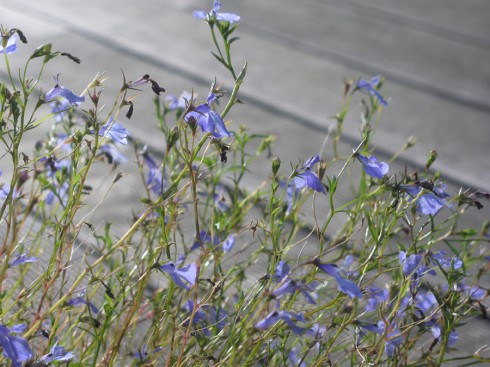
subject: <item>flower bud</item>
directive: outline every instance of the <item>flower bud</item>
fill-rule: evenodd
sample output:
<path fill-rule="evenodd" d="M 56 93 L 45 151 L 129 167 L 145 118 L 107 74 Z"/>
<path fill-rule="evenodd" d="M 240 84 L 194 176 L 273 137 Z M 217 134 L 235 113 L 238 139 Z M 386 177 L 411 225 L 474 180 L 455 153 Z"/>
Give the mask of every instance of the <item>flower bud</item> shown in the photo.
<path fill-rule="evenodd" d="M 272 170 L 274 177 L 276 176 L 281 164 L 281 160 L 276 156 L 275 155 L 272 159 Z"/>

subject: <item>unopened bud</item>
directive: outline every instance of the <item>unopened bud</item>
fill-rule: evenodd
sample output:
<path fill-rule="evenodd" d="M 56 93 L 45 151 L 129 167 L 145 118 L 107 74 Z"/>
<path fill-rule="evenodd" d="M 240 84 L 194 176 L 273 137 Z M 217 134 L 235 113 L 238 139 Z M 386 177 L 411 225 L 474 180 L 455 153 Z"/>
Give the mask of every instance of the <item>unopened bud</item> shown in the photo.
<path fill-rule="evenodd" d="M 167 153 L 170 152 L 170 151 L 175 144 L 179 138 L 179 130 L 177 126 L 174 126 L 170 131 L 167 137 Z"/>
<path fill-rule="evenodd" d="M 274 177 L 276 176 L 281 164 L 281 161 L 279 157 L 275 156 L 272 159 L 272 170 Z"/>
<path fill-rule="evenodd" d="M 425 169 L 428 170 L 429 170 L 430 167 L 434 162 L 437 159 L 438 155 L 437 151 L 435 150 L 430 150 L 428 159 L 426 165 Z"/>

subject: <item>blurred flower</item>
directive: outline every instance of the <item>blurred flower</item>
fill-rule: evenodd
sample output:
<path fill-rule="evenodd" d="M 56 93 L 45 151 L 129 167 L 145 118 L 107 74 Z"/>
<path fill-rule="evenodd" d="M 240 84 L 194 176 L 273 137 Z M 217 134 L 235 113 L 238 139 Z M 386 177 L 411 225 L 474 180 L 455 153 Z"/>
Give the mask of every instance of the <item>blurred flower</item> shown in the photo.
<path fill-rule="evenodd" d="M 79 96 L 75 95 L 72 91 L 64 87 L 59 85 L 59 74 L 55 78 L 56 83 L 55 87 L 46 93 L 44 98 L 46 103 L 59 96 L 60 97 L 65 99 L 73 105 L 79 106 L 81 103 L 85 101 L 85 96 Z"/>
<path fill-rule="evenodd" d="M 68 100 L 64 99 L 61 100 L 55 99 L 54 102 L 50 103 L 50 106 L 52 114 L 54 114 L 55 123 L 59 123 L 62 122 L 65 116 L 67 111 L 70 107 L 70 103 Z"/>
<path fill-rule="evenodd" d="M 215 307 L 211 305 L 203 304 L 205 305 L 198 305 L 198 307 L 194 314 L 193 318 L 192 323 L 196 328 L 200 328 L 206 336 L 212 336 L 212 332 L 209 330 L 215 327 L 218 333 L 227 325 L 228 321 L 228 317 L 226 312 L 223 308 L 219 307 Z M 194 309 L 194 302 L 189 299 L 183 307 L 183 308 L 187 313 L 191 314 Z M 184 326 L 188 326 L 188 320 L 184 321 Z"/>
<path fill-rule="evenodd" d="M 10 329 L 3 325 L 0 325 L 0 344 L 3 349 L 3 355 L 7 358 L 11 359 L 13 367 L 22 367 L 23 362 L 26 362 L 32 358 L 33 356 L 32 352 L 27 340 L 21 337 L 14 336 L 10 333 L 12 332 L 16 333 L 24 329 L 23 325 L 16 325 Z"/>
<path fill-rule="evenodd" d="M 99 136 L 103 137 L 108 136 L 114 141 L 125 146 L 128 142 L 127 137 L 129 134 L 128 130 L 118 123 L 113 121 L 113 116 L 111 116 L 107 123 L 100 127 L 99 132 Z"/>
<path fill-rule="evenodd" d="M 340 291 L 352 298 L 360 297 L 364 296 L 357 285 L 353 282 L 342 277 L 340 272 L 336 265 L 332 264 L 321 263 L 317 258 L 314 263 L 317 267 L 329 275 L 333 277 L 337 282 L 339 291 Z"/>
<path fill-rule="evenodd" d="M 87 305 L 90 310 L 91 313 L 95 315 L 99 314 L 100 310 L 91 302 L 89 301 L 85 298 L 86 294 L 86 289 L 84 288 L 85 289 L 81 290 L 78 297 L 73 298 L 66 302 L 66 305 L 69 306 L 75 307 Z"/>
<path fill-rule="evenodd" d="M 441 328 L 439 323 L 434 323 L 430 328 L 432 334 L 434 338 L 437 342 L 440 342 L 441 336 Z M 458 333 L 453 331 L 449 333 L 449 334 L 447 342 L 447 346 L 451 346 L 455 344 L 457 342 L 458 338 Z"/>
<path fill-rule="evenodd" d="M 17 254 L 14 259 L 13 259 L 9 261 L 9 267 L 13 267 L 21 264 L 30 263 L 38 261 L 38 258 L 34 257 L 28 257 L 27 254 L 23 253 L 25 254 Z"/>
<path fill-rule="evenodd" d="M 53 189 L 48 191 L 48 192 L 45 196 L 45 202 L 49 205 L 53 204 L 55 197 L 59 200 L 61 204 L 65 205 L 67 201 L 70 187 L 69 183 L 65 181 L 60 186 L 56 181 L 54 182 L 53 183 Z"/>
<path fill-rule="evenodd" d="M 301 292 L 310 304 L 315 304 L 318 297 L 315 292 L 314 288 L 300 281 L 289 278 L 289 266 L 281 260 L 276 268 L 276 274 L 273 276 L 272 280 L 277 283 L 280 283 L 278 287 L 272 291 L 272 295 L 277 298 L 279 298 L 288 293 L 293 294 L 297 292 L 297 291 Z"/>
<path fill-rule="evenodd" d="M 380 303 L 388 301 L 389 297 L 389 289 L 387 288 L 375 288 L 371 287 L 366 289 L 368 298 L 365 308 L 366 312 L 370 312 L 375 311 L 377 310 Z"/>
<path fill-rule="evenodd" d="M 168 108 L 169 110 L 173 110 L 177 109 L 179 110 L 183 110 L 187 107 L 185 106 L 190 102 L 192 98 L 192 94 L 191 93 L 187 91 L 183 91 L 179 98 L 178 98 L 174 95 L 167 95 L 165 99 L 169 101 Z"/>
<path fill-rule="evenodd" d="M 169 262 L 159 267 L 162 271 L 169 273 L 171 277 L 175 284 L 180 287 L 187 289 L 191 289 L 191 286 L 195 285 L 197 278 L 197 265 L 194 263 L 188 265 L 184 267 L 177 268 L 177 264 L 178 265 L 183 262 L 185 256 L 180 255 L 177 262 Z"/>
<path fill-rule="evenodd" d="M 297 348 L 293 347 L 288 355 L 288 359 L 289 361 L 288 366 L 297 367 L 307 367 L 307 366 L 306 362 L 302 361 L 302 358 L 299 354 Z"/>
<path fill-rule="evenodd" d="M 147 350 L 147 346 L 148 345 L 144 344 L 143 345 L 138 351 L 131 354 L 133 358 L 138 360 L 140 362 L 144 363 L 148 363 L 150 362 L 149 355 L 151 354 L 155 354 L 159 352 L 164 348 L 160 347 L 155 348 L 150 354 Z"/>
<path fill-rule="evenodd" d="M 99 151 L 100 155 L 104 155 L 106 157 L 109 164 L 113 164 L 117 166 L 118 165 L 127 162 L 127 158 L 121 153 L 119 151 L 115 145 L 111 144 L 103 144 L 99 149 Z"/>
<path fill-rule="evenodd" d="M 165 181 L 161 171 L 159 167 L 156 163 L 150 156 L 147 152 L 144 152 L 143 155 L 144 162 L 149 170 L 146 183 L 148 189 L 154 192 L 155 194 L 160 195 L 163 193 L 165 186 Z"/>
<path fill-rule="evenodd" d="M 356 154 L 357 158 L 361 161 L 365 173 L 373 177 L 382 179 L 381 178 L 388 173 L 389 169 L 389 165 L 387 163 L 378 161 L 378 159 L 374 156 L 366 157 L 360 154 Z"/>
<path fill-rule="evenodd" d="M 259 330 L 264 330 L 269 328 L 273 326 L 282 319 L 286 323 L 295 334 L 302 334 L 304 330 L 303 328 L 297 326 L 293 321 L 293 319 L 303 322 L 305 321 L 303 314 L 298 314 L 287 311 L 273 311 L 263 319 L 256 323 L 255 328 Z"/>
<path fill-rule="evenodd" d="M 446 252 L 443 250 L 440 251 L 436 253 L 433 253 L 429 256 L 433 263 L 442 267 L 447 270 L 451 269 L 452 267 L 455 271 L 456 270 L 461 268 L 463 264 L 462 260 L 456 256 L 452 258 L 445 258 Z"/>
<path fill-rule="evenodd" d="M 225 241 L 224 241 L 222 246 L 224 253 L 231 251 L 235 243 L 235 234 L 232 234 L 228 236 Z"/>
<path fill-rule="evenodd" d="M 378 91 L 377 88 L 380 83 L 380 78 L 379 74 L 371 79 L 371 81 L 359 80 L 357 84 L 357 88 L 361 90 L 365 90 L 369 92 L 370 94 L 374 95 L 381 104 L 386 107 L 388 104 L 386 100 L 383 97 Z"/>
<path fill-rule="evenodd" d="M 216 12 L 221 8 L 221 2 L 214 0 L 213 6 L 212 10 L 208 13 L 204 11 L 194 11 L 193 16 L 198 19 L 202 19 L 204 20 L 211 21 L 215 19 L 219 21 L 226 21 L 232 23 L 240 21 L 240 16 L 232 13 L 220 13 Z"/>
<path fill-rule="evenodd" d="M 72 360 L 74 357 L 74 353 L 72 352 L 67 351 L 64 347 L 60 346 L 56 344 L 52 346 L 49 353 L 43 356 L 39 359 L 39 362 L 46 364 L 51 363 L 49 362 L 56 361 L 63 362 Z"/>

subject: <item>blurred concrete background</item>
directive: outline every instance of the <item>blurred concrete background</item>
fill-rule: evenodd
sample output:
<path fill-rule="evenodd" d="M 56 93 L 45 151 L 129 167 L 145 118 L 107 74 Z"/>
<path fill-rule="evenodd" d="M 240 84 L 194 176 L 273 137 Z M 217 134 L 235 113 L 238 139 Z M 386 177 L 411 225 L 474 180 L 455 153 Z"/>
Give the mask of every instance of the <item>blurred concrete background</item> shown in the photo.
<path fill-rule="evenodd" d="M 440 156 L 434 166 L 449 185 L 451 195 L 461 187 L 490 191 L 490 21 L 490 2 L 486 0 L 414 0 L 408 1 L 372 0 L 223 0 L 222 12 L 235 12 L 242 17 L 238 34 L 242 39 L 233 46 L 237 70 L 247 59 L 249 68 L 240 96 L 246 105 L 236 107 L 231 114 L 232 128 L 244 123 L 252 132 L 271 132 L 278 136 L 274 152 L 285 162 L 297 163 L 318 152 L 330 125 L 341 104 L 344 78 L 369 79 L 378 73 L 387 78 L 382 93 L 390 100 L 382 115 L 379 128 L 373 140 L 378 156 L 386 160 L 400 149 L 411 135 L 417 137 L 417 144 L 398 159 L 400 169 L 424 167 L 430 149 L 436 149 Z M 40 86 L 46 91 L 55 85 L 50 75 L 61 73 L 61 84 L 80 93 L 99 71 L 109 77 L 104 93 L 108 103 L 120 86 L 122 69 L 128 79 L 134 80 L 148 73 L 174 95 L 193 88 L 203 99 L 215 77 L 229 88 L 231 79 L 210 53 L 212 44 L 206 24 L 192 17 L 192 10 L 211 10 L 212 0 L 162 0 L 158 1 L 104 0 L 65 1 L 47 0 L 0 0 L 0 23 L 5 27 L 22 29 L 30 42 L 11 57 L 11 63 L 23 59 L 42 43 L 52 42 L 55 50 L 66 51 L 80 58 L 82 62 L 79 66 L 63 58 L 51 61 Z M 164 143 L 156 132 L 151 91 L 146 91 L 137 100 L 133 119 L 121 121 L 134 137 L 147 143 L 152 152 L 163 151 Z M 355 147 L 360 139 L 360 120 L 357 105 L 353 105 L 344 126 L 343 146 L 346 150 Z M 140 179 L 125 175 L 123 184 L 115 188 L 117 196 L 111 205 L 132 205 L 140 195 L 132 189 Z M 256 168 L 257 182 L 248 182 L 253 187 L 270 173 L 269 162 L 265 166 Z M 472 211 L 468 224 L 477 225 L 488 218 L 488 214 Z M 111 218 L 124 228 L 128 221 L 127 216 L 118 218 L 113 209 Z M 490 335 L 487 328 L 481 328 L 476 337 L 479 341 Z M 5 79 L 5 71 L 0 69 L 0 77 Z"/>

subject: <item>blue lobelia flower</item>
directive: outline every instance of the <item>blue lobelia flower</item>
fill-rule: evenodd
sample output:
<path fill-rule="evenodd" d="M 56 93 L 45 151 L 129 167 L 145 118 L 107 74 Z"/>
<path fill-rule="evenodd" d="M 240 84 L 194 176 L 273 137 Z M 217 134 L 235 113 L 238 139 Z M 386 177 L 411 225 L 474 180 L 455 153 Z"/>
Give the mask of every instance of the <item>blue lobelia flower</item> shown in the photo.
<path fill-rule="evenodd" d="M 366 290 L 366 291 L 368 298 L 365 308 L 366 312 L 370 312 L 375 311 L 377 310 L 380 303 L 388 301 L 389 297 L 389 289 L 387 288 L 381 288 L 371 287 Z"/>
<path fill-rule="evenodd" d="M 77 106 L 81 104 L 81 103 L 85 101 L 85 96 L 79 96 L 75 95 L 72 91 L 64 87 L 59 85 L 59 74 L 55 78 L 56 83 L 55 87 L 46 93 L 44 98 L 45 102 L 51 101 L 58 96 L 65 99 L 73 105 Z"/>
<path fill-rule="evenodd" d="M 273 311 L 263 319 L 255 324 L 255 328 L 259 330 L 264 330 L 269 328 L 273 326 L 281 320 L 285 322 L 290 328 L 294 333 L 299 335 L 303 333 L 304 329 L 296 325 L 293 320 L 294 318 L 298 321 L 305 322 L 304 315 L 302 314 L 297 314 L 292 312 L 286 311 Z"/>
<path fill-rule="evenodd" d="M 90 301 L 87 300 L 85 296 L 86 294 L 86 290 L 85 288 L 80 291 L 79 296 L 73 298 L 66 302 L 66 305 L 69 306 L 75 307 L 82 306 L 88 306 L 89 309 L 91 313 L 95 315 L 99 314 L 100 310 Z"/>
<path fill-rule="evenodd" d="M 224 253 L 230 252 L 232 249 L 236 241 L 235 234 L 230 234 L 223 243 L 222 248 Z"/>
<path fill-rule="evenodd" d="M 148 168 L 149 170 L 146 182 L 147 188 L 155 193 L 155 194 L 160 195 L 163 193 L 166 184 L 164 176 L 160 168 L 153 159 L 146 151 L 143 154 L 144 163 Z"/>
<path fill-rule="evenodd" d="M 23 362 L 26 362 L 32 358 L 33 356 L 32 352 L 27 340 L 21 337 L 15 336 L 10 333 L 15 332 L 13 333 L 20 332 L 24 329 L 23 325 L 17 325 L 9 329 L 9 328 L 3 325 L 0 325 L 0 344 L 3 349 L 3 355 L 11 360 L 13 367 L 22 367 Z"/>
<path fill-rule="evenodd" d="M 445 198 L 451 196 L 445 192 L 446 185 L 442 183 L 438 183 L 432 186 L 432 190 L 428 193 L 423 194 L 417 199 L 416 204 L 416 211 L 423 215 L 436 215 L 443 206 L 449 206 Z M 422 181 L 420 185 L 416 184 L 404 185 L 400 186 L 401 189 L 407 192 L 408 196 L 408 201 L 412 201 L 413 199 L 417 197 L 424 188 L 423 187 L 427 181 Z"/>
<path fill-rule="evenodd" d="M 211 92 L 208 96 L 207 102 L 196 106 L 191 106 L 188 113 L 185 115 L 184 120 L 189 123 L 189 122 L 194 121 L 200 126 L 203 132 L 207 132 L 212 133 L 215 138 L 221 138 L 227 136 L 229 137 L 233 135 L 226 129 L 224 122 L 221 117 L 218 113 L 211 109 L 210 104 L 218 99 L 215 94 Z"/>
<path fill-rule="evenodd" d="M 66 114 L 66 112 L 70 107 L 70 102 L 65 99 L 60 100 L 56 99 L 55 100 L 55 101 L 51 103 L 50 104 L 51 111 L 54 115 L 55 123 L 59 123 L 62 122 Z"/>
<path fill-rule="evenodd" d="M 310 304 L 316 304 L 316 300 L 318 297 L 315 292 L 314 288 L 302 282 L 289 278 L 289 266 L 285 262 L 281 260 L 276 268 L 276 272 L 272 279 L 275 283 L 280 283 L 277 288 L 273 290 L 272 295 L 277 298 L 279 298 L 288 293 L 293 294 L 297 292 L 297 291 L 301 292 Z"/>
<path fill-rule="evenodd" d="M 312 170 L 313 166 L 321 160 L 318 154 L 316 154 L 306 161 L 302 169 L 303 170 L 298 171 L 296 175 L 293 180 L 295 188 L 300 189 L 306 187 L 318 192 L 326 194 L 326 189 L 322 184 L 318 176 Z"/>
<path fill-rule="evenodd" d="M 195 285 L 197 278 L 197 264 L 193 263 L 183 267 L 177 268 L 177 264 L 178 265 L 184 261 L 184 255 L 180 255 L 177 262 L 170 262 L 160 266 L 159 269 L 169 274 L 176 285 L 183 288 L 188 289 Z"/>
<path fill-rule="evenodd" d="M 59 345 L 56 342 L 51 348 L 49 353 L 43 356 L 39 359 L 39 362 L 46 364 L 51 363 L 49 362 L 56 361 L 63 362 L 72 360 L 75 356 L 73 352 L 71 352 L 67 351 L 64 347 Z"/>
<path fill-rule="evenodd" d="M 191 93 L 187 91 L 183 91 L 179 98 L 172 94 L 166 96 L 166 100 L 170 101 L 169 102 L 168 107 L 169 110 L 184 110 L 192 98 L 192 94 Z"/>
<path fill-rule="evenodd" d="M 300 356 L 298 351 L 297 348 L 293 347 L 288 354 L 289 366 L 296 367 L 307 367 L 306 361 L 305 363 L 303 360 L 304 357 L 302 357 Z"/>
<path fill-rule="evenodd" d="M 55 198 L 59 199 L 61 204 L 66 205 L 67 200 L 68 200 L 70 185 L 69 183 L 65 181 L 61 185 L 56 181 L 53 182 L 54 192 L 53 190 L 49 190 L 47 194 L 45 196 L 45 202 L 49 205 L 53 204 Z"/>
<path fill-rule="evenodd" d="M 353 282 L 341 276 L 340 270 L 334 264 L 322 263 L 316 259 L 313 264 L 326 273 L 334 278 L 337 282 L 339 291 L 340 291 L 352 298 L 362 297 L 363 295 L 361 291 L 357 285 Z"/>
<path fill-rule="evenodd" d="M 226 312 L 223 308 L 205 304 L 200 304 L 194 314 L 194 316 L 192 321 L 192 325 L 199 327 L 206 336 L 211 336 L 212 334 L 211 329 L 215 327 L 218 333 L 228 324 L 228 317 Z M 183 308 L 187 313 L 191 314 L 194 309 L 194 302 L 189 299 L 183 307 Z M 184 326 L 188 326 L 189 320 L 184 321 Z"/>
<path fill-rule="evenodd" d="M 12 34 L 8 39 L 5 48 L 3 47 L 1 41 L 0 44 L 0 53 L 10 54 L 14 53 L 17 49 L 17 42 L 19 38 L 17 34 Z M 0 36 L 0 40 L 2 39 Z"/>
<path fill-rule="evenodd" d="M 38 261 L 38 258 L 34 257 L 28 257 L 27 254 L 23 253 L 24 254 L 17 254 L 14 259 L 10 260 L 9 263 L 9 267 L 13 267 L 21 264 L 30 263 Z"/>
<path fill-rule="evenodd" d="M 438 265 L 447 270 L 449 270 L 452 268 L 455 270 L 459 269 L 463 266 L 463 262 L 462 261 L 459 257 L 447 258 L 445 257 L 446 253 L 444 250 L 442 250 L 436 253 L 433 253 L 430 255 L 431 261 L 437 265 Z"/>
<path fill-rule="evenodd" d="M 410 283 L 411 290 L 415 290 L 418 287 L 421 277 L 426 274 L 429 274 L 433 276 L 436 275 L 435 271 L 430 269 L 422 264 L 422 260 L 424 259 L 424 254 L 412 254 L 407 257 L 405 251 L 399 251 L 399 261 L 402 267 L 403 274 L 411 279 L 411 285 Z"/>
<path fill-rule="evenodd" d="M 380 84 L 380 78 L 379 74 L 371 79 L 371 81 L 359 80 L 357 84 L 357 88 L 361 90 L 365 90 L 376 97 L 376 98 L 382 105 L 386 107 L 388 104 L 387 102 L 379 92 L 376 87 Z"/>
<path fill-rule="evenodd" d="M 127 162 L 127 158 L 121 153 L 119 151 L 115 145 L 111 144 L 104 144 L 99 148 L 99 152 L 101 156 L 102 155 L 106 157 L 109 164 L 113 164 L 116 166 L 120 164 L 125 163 Z"/>
<path fill-rule="evenodd" d="M 240 17 L 236 14 L 232 13 L 221 13 L 217 12 L 221 6 L 221 2 L 214 0 L 213 6 L 212 10 L 208 13 L 204 11 L 194 11 L 193 16 L 198 19 L 202 19 L 204 20 L 211 21 L 215 19 L 219 21 L 226 21 L 232 23 L 240 21 Z"/>
<path fill-rule="evenodd" d="M 162 347 L 158 347 L 153 350 L 154 351 L 149 352 L 146 344 L 143 344 L 141 348 L 138 351 L 131 354 L 132 357 L 140 362 L 145 363 L 150 363 L 150 359 L 149 356 L 153 354 L 155 354 L 159 352 L 164 349 Z"/>
<path fill-rule="evenodd" d="M 432 334 L 434 338 L 437 342 L 440 342 L 441 336 L 441 329 L 440 325 L 437 321 L 433 320 L 432 321 L 432 325 L 428 325 L 426 326 L 431 326 L 430 329 Z M 458 333 L 453 331 L 449 333 L 449 336 L 447 342 L 447 346 L 451 346 L 455 344 L 457 342 L 458 338 Z"/>
<path fill-rule="evenodd" d="M 100 127 L 99 132 L 99 136 L 103 137 L 108 136 L 115 142 L 124 145 L 128 143 L 127 137 L 129 134 L 128 130 L 118 123 L 113 121 L 113 116 L 111 116 L 106 124 Z"/>
<path fill-rule="evenodd" d="M 373 177 L 382 179 L 388 172 L 389 170 L 389 165 L 385 162 L 381 162 L 374 156 L 367 157 L 357 153 L 356 156 L 361 162 L 363 166 L 365 173 Z"/>

